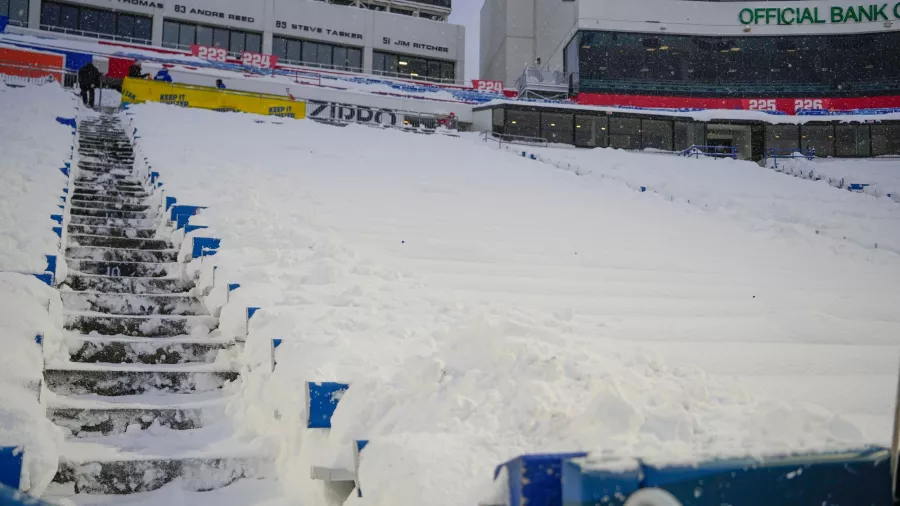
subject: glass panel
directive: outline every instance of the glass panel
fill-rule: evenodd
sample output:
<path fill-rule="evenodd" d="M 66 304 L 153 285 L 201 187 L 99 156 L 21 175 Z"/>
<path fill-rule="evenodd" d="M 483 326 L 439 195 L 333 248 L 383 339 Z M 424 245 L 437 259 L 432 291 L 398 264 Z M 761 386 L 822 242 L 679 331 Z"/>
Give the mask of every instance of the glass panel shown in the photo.
<path fill-rule="evenodd" d="M 347 63 L 347 48 L 338 46 L 333 47 L 333 63 L 336 68 L 344 69 L 348 66 Z"/>
<path fill-rule="evenodd" d="M 799 130 L 797 125 L 766 125 L 766 144 L 765 149 L 767 153 L 773 148 L 778 148 L 795 149 L 800 147 L 799 140 Z"/>
<path fill-rule="evenodd" d="M 317 53 L 317 57 L 316 61 L 321 65 L 326 66 L 330 66 L 332 63 L 332 46 L 325 44 L 318 44 Z"/>
<path fill-rule="evenodd" d="M 574 140 L 573 135 L 573 114 L 541 112 L 541 136 L 550 142 L 555 143 L 573 144 Z"/>
<path fill-rule="evenodd" d="M 506 110 L 506 134 L 530 137 L 540 137 L 540 115 L 537 111 Z"/>
<path fill-rule="evenodd" d="M 304 63 L 315 64 L 317 60 L 317 48 L 318 44 L 306 41 L 304 41 L 302 45 L 302 60 Z"/>
<path fill-rule="evenodd" d="M 117 22 L 117 35 L 124 37 L 132 37 L 134 32 L 134 26 L 135 22 L 133 16 L 119 14 Z"/>
<path fill-rule="evenodd" d="M 673 125 L 671 121 L 659 120 L 650 120 L 644 119 L 641 126 L 642 134 L 642 149 L 655 149 L 668 151 L 672 150 Z"/>
<path fill-rule="evenodd" d="M 29 0 L 11 0 L 9 3 L 9 20 L 20 24 L 24 24 L 28 22 Z M 0 6 L 0 12 L 2 12 L 2 6 Z"/>
<path fill-rule="evenodd" d="M 0 16 L 7 16 L 9 12 L 9 0 L 0 0 Z M 42 8 L 42 25 L 43 23 L 44 16 L 43 12 L 45 11 L 46 3 Z"/>
<path fill-rule="evenodd" d="M 252 33 L 246 33 L 245 46 L 246 51 L 258 53 L 262 53 L 262 38 L 260 34 Z"/>
<path fill-rule="evenodd" d="M 843 157 L 853 157 L 857 156 L 857 125 L 835 125 L 835 155 Z"/>
<path fill-rule="evenodd" d="M 278 57 L 279 60 L 283 60 L 287 59 L 287 39 L 280 37 L 275 36 L 273 39 L 272 54 Z"/>
<path fill-rule="evenodd" d="M 240 31 L 233 30 L 230 34 L 230 40 L 229 51 L 233 53 L 240 53 L 244 50 L 245 46 L 245 33 Z"/>
<path fill-rule="evenodd" d="M 214 28 L 213 31 L 212 47 L 222 48 L 225 49 L 229 48 L 229 30 L 222 28 Z"/>
<path fill-rule="evenodd" d="M 435 79 L 441 79 L 441 62 L 433 60 L 429 60 L 428 62 L 427 77 Z"/>
<path fill-rule="evenodd" d="M 362 52 L 360 49 L 352 48 L 348 48 L 347 52 L 348 70 L 360 70 L 362 67 Z"/>
<path fill-rule="evenodd" d="M 213 28 L 206 26 L 198 25 L 196 28 L 196 44 L 210 47 L 213 46 L 213 34 L 214 32 Z"/>
<path fill-rule="evenodd" d="M 674 149 L 678 151 L 682 151 L 696 145 L 705 145 L 704 132 L 704 123 L 679 122 L 674 123 Z"/>
<path fill-rule="evenodd" d="M 814 148 L 816 152 L 816 156 L 826 157 L 831 156 L 835 156 L 835 150 L 834 127 L 831 125 L 803 125 L 801 128 L 801 143 L 803 148 Z"/>
<path fill-rule="evenodd" d="M 385 71 L 389 74 L 397 74 L 399 67 L 399 59 L 397 55 L 387 54 L 385 56 Z"/>
<path fill-rule="evenodd" d="M 96 10 L 83 7 L 80 10 L 80 18 L 79 29 L 83 31 L 97 33 L 99 24 L 98 13 Z"/>
<path fill-rule="evenodd" d="M 140 16 L 135 16 L 134 36 L 136 39 L 140 39 L 148 41 L 152 38 L 152 18 L 148 18 Z"/>
<path fill-rule="evenodd" d="M 175 22 L 169 21 L 164 21 L 163 30 L 163 44 L 170 46 L 176 46 L 179 42 L 179 24 Z"/>
<path fill-rule="evenodd" d="M 427 62 L 425 59 L 417 58 L 409 58 L 408 60 L 409 64 L 408 67 L 410 75 L 414 77 L 426 77 L 428 71 Z"/>
<path fill-rule="evenodd" d="M 640 149 L 641 143 L 641 120 L 637 118 L 620 118 L 614 117 L 609 119 L 609 146 L 614 148 L 635 150 Z"/>
<path fill-rule="evenodd" d="M 597 147 L 596 140 L 596 124 L 594 120 L 597 116 L 589 115 L 575 115 L 575 136 L 574 141 L 576 146 L 583 147 Z"/>
<path fill-rule="evenodd" d="M 78 25 L 78 10 L 76 7 L 67 5 L 60 5 L 60 21 L 59 26 L 68 29 L 76 30 Z"/>
<path fill-rule="evenodd" d="M 180 25 L 179 34 L 179 44 L 183 46 L 189 46 L 195 43 L 196 31 L 196 26 L 184 23 Z"/>
<path fill-rule="evenodd" d="M 98 16 L 98 32 L 102 34 L 113 35 L 116 33 L 116 13 L 109 11 L 99 11 Z"/>
<path fill-rule="evenodd" d="M 372 66 L 373 72 L 381 72 L 385 70 L 385 56 L 383 53 L 373 52 L 373 62 Z"/>
<path fill-rule="evenodd" d="M 42 4 L 41 23 L 43 25 L 54 26 L 58 26 L 60 22 L 60 8 L 59 4 L 47 3 Z M 9 3 L 5 4 L 3 3 L 8 1 L 8 0 L 0 0 L 0 7 Z"/>
<path fill-rule="evenodd" d="M 287 59 L 295 61 L 301 61 L 301 55 L 302 45 L 301 41 L 297 40 L 288 40 L 287 47 Z"/>
<path fill-rule="evenodd" d="M 900 125 L 874 125 L 869 125 L 871 133 L 871 156 L 900 155 Z"/>
<path fill-rule="evenodd" d="M 455 80 L 455 63 L 447 62 L 443 62 L 442 67 L 441 78 L 447 82 L 451 82 Z"/>

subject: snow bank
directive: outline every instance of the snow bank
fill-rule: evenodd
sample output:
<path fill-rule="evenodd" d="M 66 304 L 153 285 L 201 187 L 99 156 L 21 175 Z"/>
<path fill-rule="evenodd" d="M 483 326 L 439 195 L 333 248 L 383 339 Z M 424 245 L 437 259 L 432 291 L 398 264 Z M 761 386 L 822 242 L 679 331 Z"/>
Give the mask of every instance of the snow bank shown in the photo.
<path fill-rule="evenodd" d="M 206 303 L 220 312 L 223 334 L 244 336 L 246 306 L 263 307 L 249 324 L 242 391 L 228 412 L 247 433 L 266 440 L 288 494 L 310 504 L 337 504 L 333 491 L 308 479 L 311 465 L 350 467 L 352 439 L 370 439 L 359 469 L 364 498 L 350 497 L 347 504 L 474 504 L 488 492 L 494 466 L 525 451 L 587 450 L 608 455 L 685 461 L 707 456 L 834 448 L 889 441 L 900 326 L 900 257 L 891 251 L 863 247 L 828 232 L 861 229 L 860 244 L 875 237 L 890 245 L 898 228 L 887 208 L 744 163 L 687 161 L 659 156 L 570 150 L 573 157 L 589 156 L 594 175 L 581 177 L 505 153 L 468 138 L 417 135 L 353 125 L 343 128 L 312 123 L 144 104 L 129 109 L 142 149 L 180 204 L 210 206 L 191 222 L 211 227 L 191 234 L 223 239 L 217 256 L 190 263 L 206 283 L 216 283 Z M 305 430 L 304 381 L 351 382 L 326 433 Z M 599 171 L 679 197 L 670 199 L 638 192 Z M 269 365 L 269 339 L 283 337 L 274 374 Z M 227 297 L 224 283 L 242 284 Z"/>
<path fill-rule="evenodd" d="M 60 171 L 64 161 L 70 160 L 73 141 L 72 128 L 57 122 L 56 117 L 75 118 L 77 101 L 71 92 L 51 84 L 42 86 L 12 87 L 0 86 L 0 193 L 0 271 L 43 272 L 48 264 L 44 255 L 58 254 L 58 238 L 51 229 L 58 224 L 51 221 L 50 214 L 62 214 L 60 196 L 67 185 L 67 179 Z"/>
<path fill-rule="evenodd" d="M 24 464 L 21 487 L 33 495 L 41 495 L 56 473 L 63 436 L 62 430 L 47 419 L 44 408 L 39 402 L 39 387 L 43 369 L 42 349 L 35 339 L 38 334 L 43 335 L 45 340 L 56 340 L 62 326 L 61 303 L 57 292 L 32 276 L 12 273 L 0 273 L 0 345 L 3 351 L 0 355 L 0 446 L 15 446 L 24 449 Z"/>
<path fill-rule="evenodd" d="M 709 212 L 723 214 L 751 229 L 764 229 L 773 233 L 773 239 L 794 233 L 823 235 L 836 239 L 839 246 L 843 242 L 852 243 L 867 249 L 883 249 L 900 254 L 900 208 L 888 198 L 878 199 L 864 198 L 845 191 L 839 191 L 824 182 L 817 184 L 787 178 L 752 162 L 727 159 L 684 158 L 668 154 L 637 153 L 607 148 L 588 150 L 560 150 L 549 148 L 527 148 L 528 153 L 534 153 L 550 164 L 564 167 L 568 164 L 593 178 L 610 178 L 621 181 L 638 190 L 644 186 L 651 194 L 688 203 Z M 884 164 L 881 173 L 900 172 L 900 161 L 853 161 L 858 167 L 872 162 Z"/>

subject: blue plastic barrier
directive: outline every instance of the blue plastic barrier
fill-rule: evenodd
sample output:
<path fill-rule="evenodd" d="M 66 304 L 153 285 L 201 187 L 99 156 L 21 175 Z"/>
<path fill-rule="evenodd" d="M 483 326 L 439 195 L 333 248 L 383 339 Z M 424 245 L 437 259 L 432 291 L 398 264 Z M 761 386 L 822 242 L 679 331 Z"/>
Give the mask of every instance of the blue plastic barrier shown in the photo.
<path fill-rule="evenodd" d="M 196 259 L 205 256 L 210 256 L 215 255 L 220 245 L 221 240 L 217 238 L 197 237 L 193 237 L 192 254 L 192 258 Z"/>
<path fill-rule="evenodd" d="M 0 33 L 4 33 L 8 24 L 8 17 L 6 16 L 0 16 Z"/>
<path fill-rule="evenodd" d="M 71 118 L 57 117 L 56 120 L 60 124 L 69 126 L 74 129 L 77 128 L 76 118 Z"/>
<path fill-rule="evenodd" d="M 343 393 L 349 388 L 348 384 L 332 382 L 315 383 L 311 382 L 307 382 L 307 406 L 308 410 L 307 423 L 307 428 L 331 428 L 331 418 L 338 405 L 340 399 Z"/>
<path fill-rule="evenodd" d="M 847 186 L 849 191 L 856 191 L 860 192 L 864 191 L 866 187 L 870 186 L 870 184 L 852 183 Z"/>
<path fill-rule="evenodd" d="M 679 156 L 699 158 L 701 156 L 715 158 L 726 158 L 737 159 L 738 149 L 733 146 L 718 146 L 694 145 L 679 153 Z"/>
<path fill-rule="evenodd" d="M 13 489 L 18 490 L 20 482 L 23 460 L 23 452 L 21 448 L 13 447 L 0 447 L 0 485 L 4 485 Z"/>
<path fill-rule="evenodd" d="M 508 470 L 510 505 L 583 506 L 602 504 L 606 506 L 622 506 L 635 492 L 660 489 L 684 506 L 715 506 L 726 504 L 733 506 L 818 506 L 825 504 L 836 506 L 891 506 L 893 502 L 890 449 L 874 447 L 856 451 L 780 456 L 758 459 L 751 458 L 708 461 L 694 465 L 666 466 L 651 465 L 641 461 L 605 463 L 581 458 L 585 454 L 527 455 L 503 464 Z"/>
<path fill-rule="evenodd" d="M 176 204 L 177 200 L 175 197 L 171 197 L 167 196 L 165 198 L 165 210 L 168 211 L 172 206 Z"/>

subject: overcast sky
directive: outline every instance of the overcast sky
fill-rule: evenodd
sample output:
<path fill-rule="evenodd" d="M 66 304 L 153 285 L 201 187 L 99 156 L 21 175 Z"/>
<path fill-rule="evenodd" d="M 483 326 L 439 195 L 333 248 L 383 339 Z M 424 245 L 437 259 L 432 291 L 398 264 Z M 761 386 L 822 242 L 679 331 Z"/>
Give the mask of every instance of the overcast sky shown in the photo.
<path fill-rule="evenodd" d="M 449 19 L 450 23 L 460 24 L 466 26 L 466 45 L 465 68 L 465 77 L 467 81 L 478 77 L 479 67 L 479 57 L 480 11 L 483 4 L 484 0 L 453 0 L 452 5 L 452 13 Z"/>

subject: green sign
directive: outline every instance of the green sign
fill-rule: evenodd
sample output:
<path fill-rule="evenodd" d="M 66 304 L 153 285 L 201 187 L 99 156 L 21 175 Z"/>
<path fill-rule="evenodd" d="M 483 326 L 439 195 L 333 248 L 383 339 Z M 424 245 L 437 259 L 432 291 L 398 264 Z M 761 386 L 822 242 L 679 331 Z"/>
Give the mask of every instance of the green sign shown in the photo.
<path fill-rule="evenodd" d="M 742 9 L 739 14 L 739 20 L 742 25 L 772 25 L 810 24 L 888 21 L 891 18 L 900 19 L 900 1 L 891 7 L 887 4 L 875 4 L 843 7 L 839 6 L 833 6 L 828 9 L 815 7 L 749 8 Z"/>

